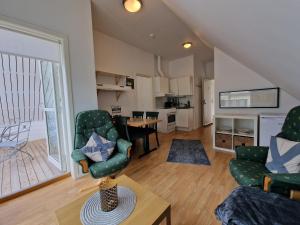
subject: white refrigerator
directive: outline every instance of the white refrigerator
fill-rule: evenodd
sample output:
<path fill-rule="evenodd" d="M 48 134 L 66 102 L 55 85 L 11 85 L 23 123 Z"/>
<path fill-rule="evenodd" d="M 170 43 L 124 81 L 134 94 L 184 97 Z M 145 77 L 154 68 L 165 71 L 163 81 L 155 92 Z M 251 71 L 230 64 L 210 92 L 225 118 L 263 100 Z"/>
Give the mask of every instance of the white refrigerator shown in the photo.
<path fill-rule="evenodd" d="M 280 133 L 286 117 L 286 114 L 261 114 L 260 116 L 260 120 L 259 139 L 259 146 L 269 146 L 270 144 L 270 142 L 271 136 L 275 136 L 279 133 Z"/>

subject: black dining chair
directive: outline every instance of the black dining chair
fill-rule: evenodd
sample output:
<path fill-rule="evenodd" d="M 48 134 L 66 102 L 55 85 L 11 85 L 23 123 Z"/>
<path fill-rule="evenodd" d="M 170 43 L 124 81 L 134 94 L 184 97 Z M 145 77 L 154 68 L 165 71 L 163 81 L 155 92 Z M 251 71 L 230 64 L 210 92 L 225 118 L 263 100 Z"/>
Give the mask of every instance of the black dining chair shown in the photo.
<path fill-rule="evenodd" d="M 160 145 L 158 137 L 157 124 L 158 123 L 154 123 L 154 124 L 147 125 L 146 129 L 146 133 L 149 135 L 153 133 L 155 133 L 156 137 L 157 144 L 158 148 Z M 159 113 L 160 112 L 146 112 L 146 119 L 156 119 L 157 121 Z"/>
<path fill-rule="evenodd" d="M 132 117 L 135 118 L 141 118 L 141 120 L 144 116 L 144 112 L 142 111 L 133 111 L 132 113 Z"/>

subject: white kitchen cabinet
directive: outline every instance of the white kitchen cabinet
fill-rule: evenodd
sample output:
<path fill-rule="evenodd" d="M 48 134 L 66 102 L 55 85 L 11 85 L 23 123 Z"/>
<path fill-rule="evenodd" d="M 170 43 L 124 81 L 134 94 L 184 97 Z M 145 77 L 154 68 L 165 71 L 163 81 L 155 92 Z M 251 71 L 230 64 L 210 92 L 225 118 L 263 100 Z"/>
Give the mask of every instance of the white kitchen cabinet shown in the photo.
<path fill-rule="evenodd" d="M 178 79 L 176 78 L 172 78 L 174 79 L 170 79 L 170 93 L 176 96 L 178 95 Z"/>
<path fill-rule="evenodd" d="M 173 95 L 178 96 L 186 96 L 193 95 L 193 78 L 190 76 L 187 76 L 183 77 L 170 79 L 170 91 Z"/>
<path fill-rule="evenodd" d="M 193 108 L 190 108 L 186 109 L 177 109 L 176 114 L 176 126 L 177 130 L 192 130 L 193 124 Z"/>
<path fill-rule="evenodd" d="M 152 78 L 150 77 L 136 76 L 136 84 L 137 108 L 135 109 L 142 111 L 149 111 L 153 110 L 154 106 L 153 89 L 153 87 Z"/>
<path fill-rule="evenodd" d="M 169 94 L 169 79 L 165 77 L 154 77 L 153 79 L 154 89 L 154 93 L 155 97 L 160 97 L 165 96 L 168 92 Z"/>

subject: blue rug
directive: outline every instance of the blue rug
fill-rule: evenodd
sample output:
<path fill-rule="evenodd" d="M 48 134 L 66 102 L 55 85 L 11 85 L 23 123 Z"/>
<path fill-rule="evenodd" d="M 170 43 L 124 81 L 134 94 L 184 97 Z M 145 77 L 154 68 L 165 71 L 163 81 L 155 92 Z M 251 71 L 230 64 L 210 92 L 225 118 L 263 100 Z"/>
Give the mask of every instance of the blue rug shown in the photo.
<path fill-rule="evenodd" d="M 210 165 L 210 163 L 206 153 L 204 149 L 204 147 L 199 140 L 191 140 L 177 139 L 173 139 L 171 147 L 167 161 L 170 162 L 184 163 L 195 164 L 199 164 Z"/>

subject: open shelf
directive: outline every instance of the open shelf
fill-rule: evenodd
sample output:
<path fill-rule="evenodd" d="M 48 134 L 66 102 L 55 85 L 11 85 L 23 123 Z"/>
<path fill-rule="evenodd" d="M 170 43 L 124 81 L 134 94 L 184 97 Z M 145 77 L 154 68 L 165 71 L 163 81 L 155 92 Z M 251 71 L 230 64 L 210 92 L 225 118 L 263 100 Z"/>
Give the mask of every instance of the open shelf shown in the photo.
<path fill-rule="evenodd" d="M 215 149 L 220 150 L 234 152 L 235 147 L 240 145 L 251 146 L 256 146 L 257 144 L 258 130 L 257 132 L 258 122 L 258 115 L 239 115 L 219 114 L 215 115 L 214 128 L 214 134 L 213 132 L 214 137 L 213 144 Z"/>
<path fill-rule="evenodd" d="M 254 139 L 254 133 L 246 134 L 237 133 L 233 133 L 234 136 L 238 136 L 247 137 L 253 137 Z"/>
<path fill-rule="evenodd" d="M 110 84 L 97 84 L 97 90 L 112 91 L 130 91 L 131 89 L 131 88 L 126 86 L 122 86 Z"/>
<path fill-rule="evenodd" d="M 126 86 L 127 78 L 128 76 L 121 74 L 117 74 L 108 72 L 100 71 L 96 71 L 96 77 L 97 83 L 96 90 L 97 88 L 97 93 L 98 95 L 100 91 L 108 91 L 115 92 L 117 102 L 122 93 L 123 93 L 127 91 L 131 91 L 132 90 L 131 86 Z"/>
<path fill-rule="evenodd" d="M 215 132 L 218 134 L 225 134 L 232 135 L 232 132 L 218 131 Z"/>

